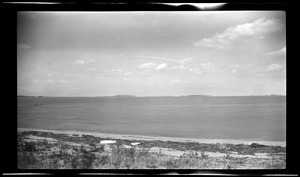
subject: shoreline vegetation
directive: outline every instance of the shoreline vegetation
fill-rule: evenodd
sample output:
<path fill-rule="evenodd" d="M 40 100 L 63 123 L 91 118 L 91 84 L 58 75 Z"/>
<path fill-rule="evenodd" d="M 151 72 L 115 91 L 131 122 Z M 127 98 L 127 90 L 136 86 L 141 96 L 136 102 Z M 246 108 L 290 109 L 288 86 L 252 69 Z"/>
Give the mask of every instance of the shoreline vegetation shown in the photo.
<path fill-rule="evenodd" d="M 123 135 L 109 134 L 90 132 L 46 130 L 23 128 L 18 128 L 18 168 L 21 169 L 286 169 L 286 151 L 285 142 L 281 142 L 242 140 L 220 140 L 198 139 L 141 136 L 131 135 Z"/>

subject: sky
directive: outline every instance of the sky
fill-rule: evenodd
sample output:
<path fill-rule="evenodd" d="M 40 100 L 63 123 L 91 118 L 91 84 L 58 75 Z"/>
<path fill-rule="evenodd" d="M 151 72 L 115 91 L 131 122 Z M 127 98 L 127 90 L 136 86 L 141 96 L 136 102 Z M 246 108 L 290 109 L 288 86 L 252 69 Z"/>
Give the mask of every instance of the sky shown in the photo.
<path fill-rule="evenodd" d="M 281 11 L 244 11 L 156 12 L 17 12 L 17 95 L 40 96 L 104 96 L 121 95 L 154 96 L 207 95 L 221 96 L 266 95 L 273 94 L 286 95 L 286 34 L 285 13 Z"/>

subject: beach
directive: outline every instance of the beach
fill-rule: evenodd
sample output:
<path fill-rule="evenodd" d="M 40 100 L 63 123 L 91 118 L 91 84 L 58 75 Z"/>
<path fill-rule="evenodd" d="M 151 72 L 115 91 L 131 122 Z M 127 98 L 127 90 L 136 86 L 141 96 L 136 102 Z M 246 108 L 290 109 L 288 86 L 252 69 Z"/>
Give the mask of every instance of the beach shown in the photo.
<path fill-rule="evenodd" d="M 285 142 L 273 141 L 249 140 L 219 139 L 200 139 L 148 136 L 98 133 L 100 132 L 50 130 L 23 128 L 18 128 L 18 168 L 24 169 L 28 168 L 47 169 L 72 169 L 76 168 L 83 169 L 120 169 L 186 169 L 281 169 L 285 168 L 286 151 Z"/>
<path fill-rule="evenodd" d="M 46 132 L 50 132 L 58 134 L 66 134 L 73 135 L 71 134 L 82 135 L 91 135 L 97 137 L 101 137 L 115 139 L 119 139 L 138 140 L 153 141 L 158 140 L 165 141 L 186 142 L 194 142 L 210 144 L 218 143 L 227 144 L 246 144 L 250 145 L 250 144 L 254 143 L 272 146 L 280 146 L 284 147 L 286 146 L 286 142 L 280 141 L 273 141 L 253 140 L 247 140 L 227 139 L 206 139 L 186 138 L 165 137 L 161 136 L 150 136 L 134 135 L 114 134 L 101 133 L 97 132 L 77 131 L 71 131 L 51 130 L 40 129 L 22 128 L 18 128 L 19 133 L 20 132 L 33 131 Z"/>

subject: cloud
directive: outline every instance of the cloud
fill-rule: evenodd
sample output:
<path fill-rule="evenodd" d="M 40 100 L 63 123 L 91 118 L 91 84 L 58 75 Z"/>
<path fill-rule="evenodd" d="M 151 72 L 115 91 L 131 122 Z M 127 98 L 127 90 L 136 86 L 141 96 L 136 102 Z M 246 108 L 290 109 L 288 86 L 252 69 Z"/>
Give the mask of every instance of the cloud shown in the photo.
<path fill-rule="evenodd" d="M 190 72 L 198 74 L 211 72 L 215 72 L 218 67 L 217 67 L 213 64 L 210 62 L 205 62 L 207 63 L 203 63 L 199 66 L 201 66 L 201 68 L 190 68 L 189 70 Z"/>
<path fill-rule="evenodd" d="M 110 70 L 106 70 L 104 71 L 108 74 L 106 75 L 118 75 L 122 74 L 123 70 L 121 69 L 112 69 Z"/>
<path fill-rule="evenodd" d="M 186 69 L 188 68 L 183 65 L 181 65 L 180 64 L 179 69 L 184 70 L 182 69 Z"/>
<path fill-rule="evenodd" d="M 203 72 L 198 68 L 190 68 L 189 71 L 193 73 L 200 74 Z"/>
<path fill-rule="evenodd" d="M 213 65 L 209 62 L 205 63 L 203 63 L 200 65 L 204 68 L 208 68 L 212 66 Z"/>
<path fill-rule="evenodd" d="M 233 43 L 242 39 L 247 40 L 249 40 L 249 38 L 261 38 L 265 37 L 263 35 L 267 33 L 272 32 L 279 30 L 282 26 L 281 22 L 277 19 L 271 19 L 261 18 L 251 23 L 247 23 L 228 28 L 224 31 L 222 33 L 218 33 L 213 36 L 209 38 L 205 38 L 201 40 L 194 42 L 195 47 L 196 46 L 211 47 L 209 48 L 224 49 L 229 48 L 232 44 Z"/>
<path fill-rule="evenodd" d="M 84 65 L 85 63 L 85 61 L 81 60 L 77 60 L 72 64 L 75 65 Z"/>
<path fill-rule="evenodd" d="M 155 66 L 155 64 L 151 62 L 150 63 L 146 63 L 138 65 L 137 67 L 140 69 L 148 69 L 156 67 Z"/>
<path fill-rule="evenodd" d="M 283 47 L 282 49 L 275 51 L 267 53 L 262 56 L 267 57 L 273 57 L 271 58 L 275 57 L 280 56 L 285 56 L 286 54 L 286 47 Z"/>
<path fill-rule="evenodd" d="M 282 66 L 278 64 L 271 64 L 269 65 L 268 65 L 265 71 L 272 71 L 277 70 L 281 68 L 282 68 Z"/>
<path fill-rule="evenodd" d="M 140 56 L 138 57 L 148 58 L 162 60 L 176 62 L 180 62 L 177 60 L 167 58 L 152 56 Z"/>
<path fill-rule="evenodd" d="M 179 63 L 182 63 L 183 64 L 188 62 L 191 61 L 192 58 L 190 57 L 186 58 L 185 58 L 179 61 Z"/>
<path fill-rule="evenodd" d="M 30 49 L 32 47 L 26 44 L 18 44 L 17 47 L 17 49 L 26 50 L 26 49 Z"/>
<path fill-rule="evenodd" d="M 177 60 L 173 59 L 160 57 L 152 56 L 138 56 L 140 57 L 154 59 L 162 60 L 174 62 L 183 64 L 189 61 L 191 61 L 192 58 L 191 57 L 185 58 L 181 60 Z"/>
<path fill-rule="evenodd" d="M 124 71 L 121 69 L 112 69 L 108 70 L 110 69 L 106 69 L 103 71 L 105 72 L 98 75 L 99 77 L 106 76 L 120 75 L 124 74 Z"/>
<path fill-rule="evenodd" d="M 183 65 L 177 65 L 175 66 L 170 67 L 170 69 L 178 69 L 182 70 L 189 69 Z"/>
<path fill-rule="evenodd" d="M 216 71 L 216 66 L 209 62 L 205 63 L 202 63 L 201 65 L 202 69 L 206 72 L 209 72 Z"/>
<path fill-rule="evenodd" d="M 167 64 L 165 63 L 164 63 L 160 64 L 160 65 L 156 67 L 156 70 L 161 70 L 167 67 Z"/>
<path fill-rule="evenodd" d="M 75 65 L 83 65 L 88 63 L 92 63 L 96 61 L 92 59 L 90 60 L 77 60 L 72 64 Z"/>

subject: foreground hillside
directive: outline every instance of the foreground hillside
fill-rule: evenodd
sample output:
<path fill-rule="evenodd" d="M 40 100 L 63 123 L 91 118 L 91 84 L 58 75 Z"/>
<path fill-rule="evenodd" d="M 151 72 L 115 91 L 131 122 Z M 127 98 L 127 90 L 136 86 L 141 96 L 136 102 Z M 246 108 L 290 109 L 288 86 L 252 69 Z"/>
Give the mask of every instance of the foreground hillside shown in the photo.
<path fill-rule="evenodd" d="M 55 133 L 47 131 L 18 131 L 18 168 L 23 169 L 213 169 L 284 169 L 286 165 L 286 148 L 279 146 L 270 146 L 254 143 L 249 145 L 243 144 L 208 143 L 188 142 L 179 142 L 162 140 L 120 139 L 116 138 L 98 137 L 86 134 L 71 134 Z"/>

